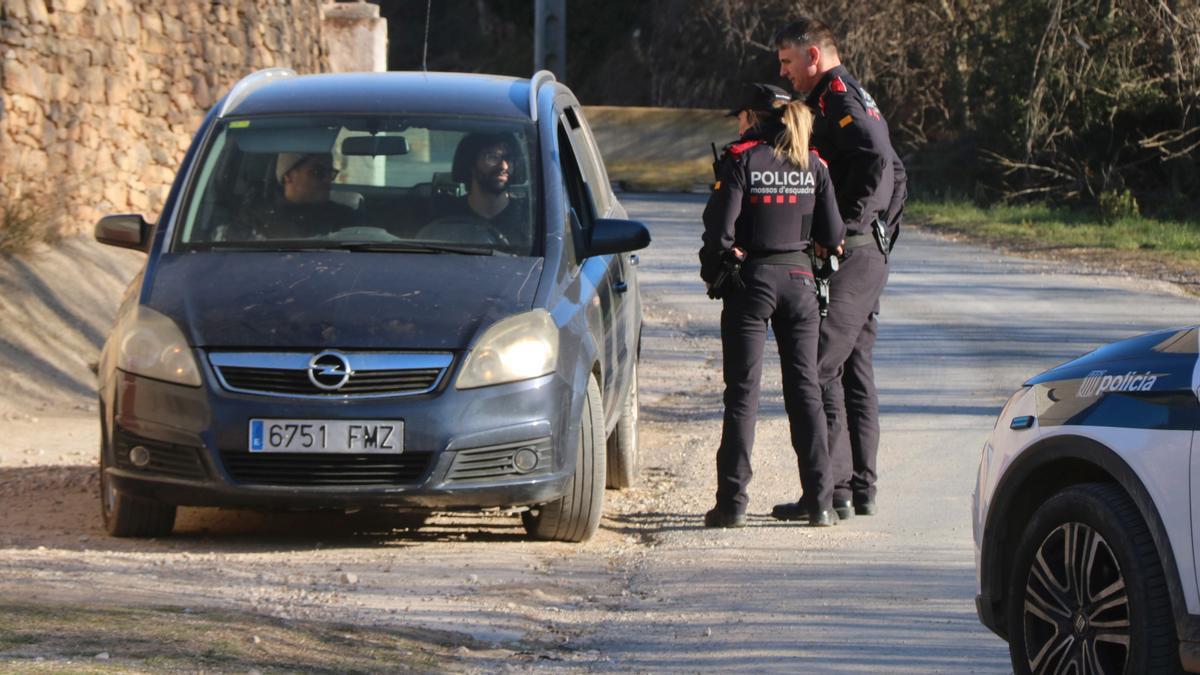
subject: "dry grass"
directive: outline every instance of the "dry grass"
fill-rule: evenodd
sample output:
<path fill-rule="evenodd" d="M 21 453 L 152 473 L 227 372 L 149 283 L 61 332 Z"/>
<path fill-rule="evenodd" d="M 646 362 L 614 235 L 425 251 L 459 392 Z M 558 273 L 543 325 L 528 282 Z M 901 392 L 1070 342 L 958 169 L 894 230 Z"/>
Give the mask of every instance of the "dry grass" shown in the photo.
<path fill-rule="evenodd" d="M 638 192 L 688 192 L 707 189 L 713 181 L 711 160 L 653 161 L 619 160 L 606 162 L 606 168 L 612 181 L 620 184 L 624 190 Z"/>
<path fill-rule="evenodd" d="M 596 107 L 587 107 L 585 111 L 603 156 L 610 179 L 630 191 L 693 191 L 707 188 L 712 182 L 712 144 L 719 148 L 736 139 L 736 124 L 717 110 L 620 107 Z"/>
<path fill-rule="evenodd" d="M 25 194 L 14 197 L 0 197 L 0 254 L 17 254 L 27 252 L 39 243 L 57 241 L 62 237 L 58 227 L 61 207 L 52 206 L 54 202 L 47 196 Z"/>

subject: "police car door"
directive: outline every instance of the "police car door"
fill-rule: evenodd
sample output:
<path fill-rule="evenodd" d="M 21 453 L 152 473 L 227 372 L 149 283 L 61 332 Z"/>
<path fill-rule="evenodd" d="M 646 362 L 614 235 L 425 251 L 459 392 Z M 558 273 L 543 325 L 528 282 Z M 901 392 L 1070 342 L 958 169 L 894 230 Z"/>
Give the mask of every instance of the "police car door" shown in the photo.
<path fill-rule="evenodd" d="M 581 273 L 593 283 L 598 304 L 601 334 L 597 347 L 601 354 L 602 382 L 605 417 L 610 418 L 618 403 L 616 398 L 626 385 L 621 346 L 626 337 L 622 332 L 627 321 L 622 320 L 624 299 L 627 288 L 621 255 L 589 256 L 580 262 L 582 267 Z M 589 153 L 580 115 L 574 106 L 565 108 L 559 123 L 559 143 L 563 149 L 562 162 L 571 206 L 579 221 L 580 230 L 577 234 L 584 249 L 589 241 L 595 218 L 608 215 L 609 204 L 598 199 L 596 195 L 607 196 L 607 185 L 601 185 L 593 154 Z"/>

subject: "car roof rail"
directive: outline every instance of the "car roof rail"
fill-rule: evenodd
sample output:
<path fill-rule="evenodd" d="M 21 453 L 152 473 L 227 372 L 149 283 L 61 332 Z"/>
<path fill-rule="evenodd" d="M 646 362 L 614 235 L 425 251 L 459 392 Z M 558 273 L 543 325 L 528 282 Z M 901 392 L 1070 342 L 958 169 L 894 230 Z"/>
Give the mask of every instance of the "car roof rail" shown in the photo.
<path fill-rule="evenodd" d="M 233 86 L 226 98 L 217 116 L 222 118 L 229 113 L 251 93 L 271 81 L 286 77 L 292 77 L 298 75 L 293 69 L 284 67 L 277 67 L 258 70 L 244 77 Z"/>
<path fill-rule="evenodd" d="M 544 84 L 556 82 L 556 78 L 551 71 L 543 69 L 536 72 L 530 79 L 529 110 L 531 121 L 536 123 L 538 119 L 537 110 L 537 98 L 540 87 Z"/>

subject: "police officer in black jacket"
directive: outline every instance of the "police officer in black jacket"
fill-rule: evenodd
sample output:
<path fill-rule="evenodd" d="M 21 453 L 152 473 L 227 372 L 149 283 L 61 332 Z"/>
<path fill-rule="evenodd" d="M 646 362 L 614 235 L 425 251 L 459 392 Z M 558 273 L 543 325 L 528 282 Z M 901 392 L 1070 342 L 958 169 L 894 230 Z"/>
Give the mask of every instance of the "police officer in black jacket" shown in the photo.
<path fill-rule="evenodd" d="M 702 216 L 705 228 L 700 256 L 702 276 L 713 295 L 724 299 L 721 321 L 725 410 L 721 442 L 718 450 L 716 506 L 705 515 L 706 527 L 739 527 L 744 525 L 763 357 L 768 322 L 773 328 L 781 359 L 784 399 L 806 501 L 804 506 L 811 525 L 831 525 L 833 476 L 830 472 L 825 423 L 817 374 L 817 349 L 820 323 L 809 248 L 822 257 L 840 244 L 844 231 L 827 169 L 816 153 L 809 150 L 812 114 L 803 103 L 795 102 L 777 86 L 749 84 L 731 115 L 738 115 L 740 139 L 727 147 L 717 166 L 717 181 Z"/>
<path fill-rule="evenodd" d="M 833 506 L 840 517 L 875 514 L 876 459 L 879 441 L 878 401 L 871 355 L 876 338 L 879 299 L 887 280 L 889 254 L 897 236 L 906 193 L 906 171 L 891 145 L 888 128 L 875 101 L 841 64 L 832 30 L 818 20 L 804 18 L 788 24 L 775 37 L 782 72 L 797 92 L 803 92 L 814 115 L 813 144 L 827 162 L 847 232 L 841 268 L 831 279 L 829 315 L 822 321 L 819 351 L 819 371 L 828 426 L 831 459 L 836 477 Z M 780 504 L 772 513 L 780 519 L 801 519 L 807 516 L 802 504 Z"/>

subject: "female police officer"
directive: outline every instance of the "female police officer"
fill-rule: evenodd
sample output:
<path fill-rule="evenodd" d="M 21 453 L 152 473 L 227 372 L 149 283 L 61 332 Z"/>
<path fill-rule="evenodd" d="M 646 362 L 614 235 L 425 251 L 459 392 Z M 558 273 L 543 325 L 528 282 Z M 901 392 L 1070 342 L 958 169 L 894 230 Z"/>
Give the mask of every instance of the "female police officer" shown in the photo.
<path fill-rule="evenodd" d="M 831 509 L 833 478 L 829 464 L 826 426 L 817 374 L 817 349 L 820 320 L 809 249 L 822 257 L 840 245 L 844 232 L 828 172 L 818 155 L 808 148 L 813 116 L 803 102 L 792 102 L 785 92 L 768 84 L 748 85 L 730 116 L 738 115 L 740 139 L 727 147 L 717 166 L 717 181 L 703 214 L 705 230 L 700 255 L 702 276 L 714 297 L 724 297 L 721 324 L 724 366 L 725 408 L 721 442 L 717 454 L 717 505 L 704 515 L 707 527 L 738 527 L 746 525 L 747 485 L 751 477 L 750 455 L 753 442 L 767 324 L 773 327 L 780 356 L 784 397 L 810 525 L 826 526 L 835 523 Z"/>

